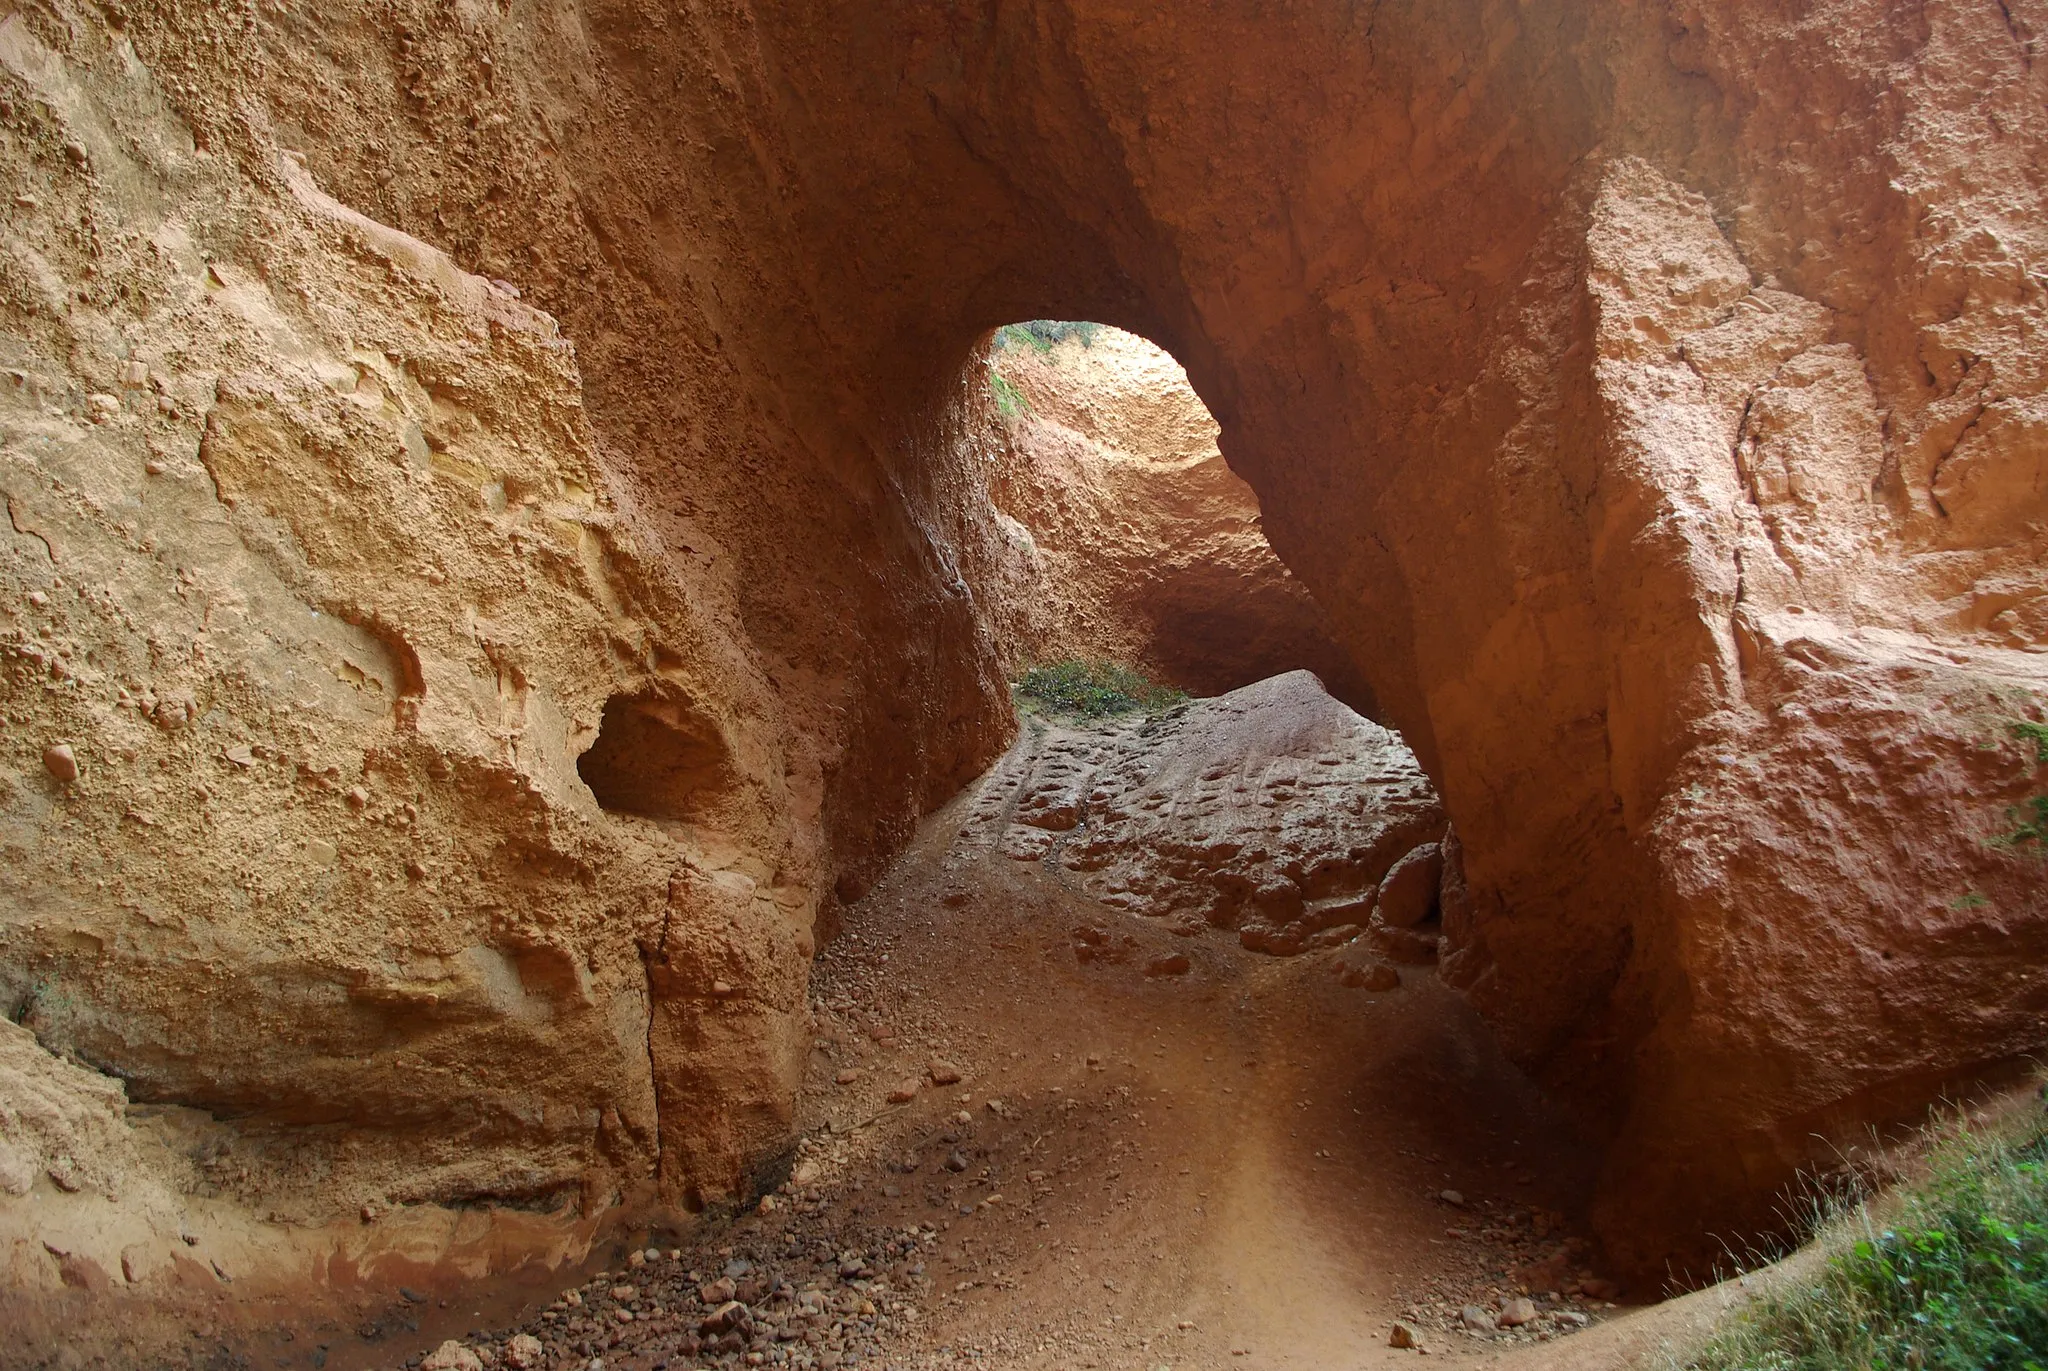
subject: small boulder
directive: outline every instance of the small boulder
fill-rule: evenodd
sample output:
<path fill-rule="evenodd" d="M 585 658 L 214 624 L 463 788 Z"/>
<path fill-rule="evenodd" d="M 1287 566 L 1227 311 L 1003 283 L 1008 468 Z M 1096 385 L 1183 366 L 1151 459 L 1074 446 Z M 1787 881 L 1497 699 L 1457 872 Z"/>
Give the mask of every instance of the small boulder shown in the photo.
<path fill-rule="evenodd" d="M 543 1364 L 544 1348 L 540 1341 L 531 1334 L 521 1333 L 513 1336 L 505 1346 L 505 1362 L 515 1371 L 537 1371 Z"/>
<path fill-rule="evenodd" d="M 1398 1321 L 1392 1324 L 1388 1340 L 1388 1347 L 1399 1349 L 1411 1349 L 1420 1345 L 1415 1331 L 1410 1325 Z"/>
<path fill-rule="evenodd" d="M 1461 1309 L 1460 1320 L 1465 1328 L 1478 1332 L 1497 1332 L 1497 1322 L 1493 1313 L 1482 1307 L 1474 1304 L 1468 1304 Z"/>
<path fill-rule="evenodd" d="M 1392 928 L 1408 928 L 1424 921 L 1435 911 L 1441 882 L 1442 856 L 1440 843 L 1426 843 L 1412 850 L 1393 865 L 1379 888 L 1377 916 L 1382 923 Z"/>
<path fill-rule="evenodd" d="M 937 1086 L 949 1086 L 959 1083 L 963 1077 L 959 1068 L 950 1062 L 940 1059 L 935 1059 L 928 1064 L 927 1073 L 932 1083 Z"/>
<path fill-rule="evenodd" d="M 699 1332 L 714 1336 L 743 1328 L 750 1320 L 750 1312 L 746 1306 L 736 1300 L 728 1300 L 711 1311 L 699 1324 Z"/>
<path fill-rule="evenodd" d="M 1498 1324 L 1503 1327 L 1517 1327 L 1531 1322 L 1538 1316 L 1534 1302 L 1526 1297 L 1511 1297 L 1502 1302 L 1498 1318 Z"/>
<path fill-rule="evenodd" d="M 1149 977 L 1168 977 L 1187 975 L 1191 969 L 1191 961 L 1187 955 L 1178 953 L 1153 958 L 1145 965 L 1145 974 Z"/>
<path fill-rule="evenodd" d="M 918 1095 L 919 1086 L 916 1081 L 906 1080 L 899 1083 L 888 1092 L 886 1099 L 889 1104 L 897 1105 L 909 1103 Z"/>
<path fill-rule="evenodd" d="M 68 743 L 54 743 L 43 749 L 42 759 L 46 770 L 51 777 L 61 783 L 69 783 L 76 780 L 79 772 L 75 751 Z"/>
<path fill-rule="evenodd" d="M 478 1354 L 459 1341 L 450 1339 L 445 1341 L 421 1362 L 419 1371 L 483 1371 L 483 1363 Z"/>
<path fill-rule="evenodd" d="M 1397 988 L 1401 983 L 1399 973 L 1391 966 L 1375 957 L 1365 945 L 1354 943 L 1339 949 L 1334 958 L 1334 966 L 1339 983 L 1348 988 L 1382 991 Z"/>
<path fill-rule="evenodd" d="M 1239 944 L 1248 950 L 1274 956 L 1294 956 L 1307 949 L 1310 934 L 1302 924 L 1293 923 L 1277 926 L 1262 920 L 1251 920 L 1239 929 Z"/>
<path fill-rule="evenodd" d="M 1338 925 L 1323 929 L 1310 939 L 1309 946 L 1311 950 L 1319 950 L 1341 946 L 1357 939 L 1364 931 L 1362 926 L 1354 923 Z"/>

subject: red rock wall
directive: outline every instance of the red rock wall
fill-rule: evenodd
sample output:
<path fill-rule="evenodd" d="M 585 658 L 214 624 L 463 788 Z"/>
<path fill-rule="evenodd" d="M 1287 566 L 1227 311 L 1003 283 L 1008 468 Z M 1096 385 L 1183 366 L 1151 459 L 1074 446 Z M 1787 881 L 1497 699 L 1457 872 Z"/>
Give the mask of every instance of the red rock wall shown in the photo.
<path fill-rule="evenodd" d="M 595 986 L 566 1056 L 474 985 L 474 1013 L 428 1035 L 591 1095 L 538 1171 L 508 1122 L 488 1174 L 423 1181 L 415 1140 L 517 1115 L 456 1068 L 408 1086 L 412 1037 L 340 1038 L 332 1123 L 407 1119 L 359 1173 L 408 1194 L 487 1194 L 523 1175 L 646 1177 L 662 1156 L 670 1195 L 730 1193 L 777 1132 L 815 912 L 859 891 L 920 812 L 993 757 L 1008 728 L 992 605 L 1007 556 L 973 457 L 976 340 L 1018 317 L 1102 318 L 1154 337 L 1185 362 L 1269 533 L 1432 776 L 1457 831 L 1468 891 L 1447 965 L 1521 1061 L 1603 1121 L 1609 1242 L 1645 1268 L 1769 1214 L 1769 1194 L 1834 1131 L 1913 1111 L 1947 1081 L 1997 1069 L 2043 1046 L 2047 920 L 2036 867 L 1979 842 L 2035 780 L 2000 721 L 2040 709 L 2044 602 L 2039 5 L 1612 3 L 1544 10 L 1500 0 L 1183 7 L 1169 17 L 1086 0 L 1001 5 L 394 4 L 27 10 L 4 22 L 14 200 L 3 284 L 23 414 L 66 414 L 43 448 L 11 447 L 12 605 L 73 545 L 121 569 L 167 536 L 61 461 L 118 432 L 119 470 L 164 461 L 221 536 L 156 568 L 179 672 L 140 624 L 11 622 L 28 673 L 8 680 L 8 958 L 19 995 L 57 979 L 40 1033 L 120 1072 L 147 1064 L 175 1096 L 243 1070 L 263 1097 L 382 994 L 437 1023 L 466 947 L 560 946 L 536 985 Z M 462 880 L 419 908 L 398 878 L 410 841 L 377 839 L 379 886 L 267 859 L 286 918 L 165 953 L 160 896 L 239 911 L 230 861 L 259 829 L 193 827 L 111 893 L 93 875 L 141 846 L 126 812 L 187 817 L 214 751 L 150 731 L 87 745 L 83 775 L 147 777 L 150 795 L 49 789 L 41 746 L 112 727 L 44 684 L 49 663 L 128 653 L 148 671 L 107 672 L 92 709 L 196 710 L 274 655 L 262 642 L 216 639 L 181 567 L 278 643 L 315 608 L 385 704 L 307 694 L 303 719 L 244 709 L 276 829 L 263 850 L 326 854 L 351 786 L 427 829 Z M 671 709 L 677 761 L 724 752 L 737 785 L 687 831 L 599 808 L 574 766 L 619 695 Z M 131 359 L 166 374 L 167 412 L 120 390 Z M 249 601 L 245 553 L 281 578 L 275 614 Z M 381 388 L 374 438 L 352 418 L 367 375 Z M 76 849 L 47 836 L 56 813 L 102 836 Z M 342 207 L 301 195 L 283 149 Z M 98 393 L 136 421 L 94 424 Z M 194 301 L 241 311 L 226 334 Z"/>

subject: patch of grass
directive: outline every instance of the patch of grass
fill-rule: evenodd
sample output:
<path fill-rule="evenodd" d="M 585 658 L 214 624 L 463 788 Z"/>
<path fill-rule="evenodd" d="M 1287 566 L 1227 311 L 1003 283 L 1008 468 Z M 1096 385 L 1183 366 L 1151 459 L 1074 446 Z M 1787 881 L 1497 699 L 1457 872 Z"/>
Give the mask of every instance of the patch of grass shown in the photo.
<path fill-rule="evenodd" d="M 2037 764 L 2048 765 L 2048 725 L 2027 720 L 2014 720 L 2010 725 L 2014 736 L 2024 740 L 2030 740 L 2034 743 Z"/>
<path fill-rule="evenodd" d="M 1113 662 L 1072 660 L 1028 669 L 1014 687 L 1019 699 L 1048 712 L 1096 718 L 1141 711 L 1157 713 L 1187 700 L 1186 693 L 1169 686 L 1158 685 L 1130 667 Z"/>
<path fill-rule="evenodd" d="M 1020 389 L 999 371 L 990 369 L 990 389 L 999 413 L 1006 419 L 1015 419 L 1030 411 L 1029 402 Z"/>
<path fill-rule="evenodd" d="M 2012 827 L 2007 831 L 1985 839 L 1987 845 L 2014 850 L 2030 848 L 2034 856 L 2048 855 L 2048 792 L 2030 797 L 2019 805 L 2007 807 L 2007 818 Z M 2026 720 L 2013 720 L 2009 725 L 2014 737 L 2034 743 L 2036 765 L 2048 766 L 2048 725 Z"/>
<path fill-rule="evenodd" d="M 1034 320 L 1006 326 L 996 329 L 994 339 L 998 351 L 1027 346 L 1041 355 L 1049 354 L 1058 343 L 1070 337 L 1078 338 L 1084 347 L 1091 346 L 1100 328 L 1099 324 L 1083 321 Z"/>
<path fill-rule="evenodd" d="M 2031 843 L 2033 855 L 2048 854 L 2048 793 L 2031 797 L 2020 805 L 2007 807 L 2007 820 L 2013 825 L 2008 831 L 1994 835 L 1986 841 L 1993 846 L 2017 850 L 2025 848 Z"/>
<path fill-rule="evenodd" d="M 1994 1130 L 1956 1129 L 1934 1143 L 1925 1177 L 1878 1204 L 1860 1204 L 1821 1230 L 1820 1241 L 1830 1250 L 1825 1265 L 1807 1282 L 1772 1290 L 1736 1314 L 1720 1332 L 1678 1365 L 1696 1371 L 2048 1371 L 2048 1117 L 2036 1111 L 2021 1125 Z"/>

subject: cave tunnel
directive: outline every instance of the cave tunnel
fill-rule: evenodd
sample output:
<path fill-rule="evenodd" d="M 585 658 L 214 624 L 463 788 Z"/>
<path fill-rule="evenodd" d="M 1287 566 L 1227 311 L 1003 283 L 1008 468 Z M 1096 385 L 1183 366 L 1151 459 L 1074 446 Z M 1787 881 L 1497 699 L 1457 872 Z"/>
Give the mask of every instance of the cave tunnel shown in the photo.
<path fill-rule="evenodd" d="M 1168 1269 L 1172 1234 L 1147 1232 L 1138 1145 L 1273 1136 L 1290 1159 L 1172 1192 L 1276 1213 L 1285 1187 L 1394 1155 L 1402 1185 L 1345 1212 L 1360 1229 L 1577 1248 L 1529 1289 L 1635 1294 L 1706 1278 L 1727 1241 L 1782 1232 L 1780 1197 L 1802 1176 L 1988 1082 L 2008 1081 L 2048 1045 L 2048 918 L 2022 827 L 2035 798 L 2046 598 L 2037 283 L 2041 81 L 2025 6 L 1243 2 L 1137 12 L 1109 0 L 113 10 L 58 0 L 0 23 L 10 257 L 0 993 L 11 1007 L 4 1069 L 70 1103 L 53 1130 L 8 1139 L 20 1323 L 67 1331 L 108 1291 L 174 1306 L 190 1277 L 380 1311 L 352 1315 L 366 1365 L 478 1270 L 603 1263 L 636 1273 L 717 1225 L 790 1222 L 788 1246 L 847 1287 L 806 1305 L 751 1265 L 765 1248 L 701 1268 L 660 1313 L 632 1282 L 534 1322 L 545 1355 L 748 1289 L 802 1330 L 894 1317 L 864 1271 L 909 1279 L 944 1220 L 949 1263 L 1006 1291 L 1023 1254 L 963 1241 L 1007 1204 L 1053 1204 L 1028 1123 L 1099 1140 L 1105 1245 Z M 1154 341 L 1214 416 L 1229 527 L 1185 511 L 1146 528 L 1105 485 L 1004 466 L 1025 434 L 1100 443 L 1079 412 L 1009 420 L 990 378 L 1020 321 L 1091 320 Z M 1144 1010 L 1120 1028 L 1030 998 L 1015 1026 L 1026 1042 L 970 1020 L 976 989 L 904 940 L 995 936 L 1064 987 L 1089 976 Z M 1082 655 L 1129 658 L 1196 698 L 1079 725 L 1023 711 L 1012 684 L 1024 667 Z M 1187 844 L 1187 872 L 1133 865 L 1184 792 L 1248 835 Z M 924 1205 L 917 1236 L 833 1246 L 820 1206 Z M 1422 1262 L 1378 1254 L 1362 1310 L 1397 1314 Z M 1270 1226 L 1263 1247 L 1342 1274 L 1361 1254 Z M 1073 1079 L 992 1095 L 1013 1051 Z M 1060 586 L 1101 551 L 1137 578 Z M 767 1324 L 688 1335 L 743 1356 Z M 893 1159 L 857 1151 L 909 1119 Z"/>

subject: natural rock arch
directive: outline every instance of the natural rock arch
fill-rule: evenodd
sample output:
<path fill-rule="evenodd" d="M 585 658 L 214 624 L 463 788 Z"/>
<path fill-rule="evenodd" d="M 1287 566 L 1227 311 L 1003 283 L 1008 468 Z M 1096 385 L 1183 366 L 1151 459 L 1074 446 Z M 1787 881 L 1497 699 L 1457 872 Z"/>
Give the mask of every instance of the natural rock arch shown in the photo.
<path fill-rule="evenodd" d="M 574 1085 L 542 1178 L 604 1195 L 656 1171 L 670 1196 L 736 1191 L 785 1118 L 814 924 L 863 888 L 916 818 L 996 755 L 1009 710 L 977 592 L 999 536 L 964 444 L 976 340 L 1017 317 L 1098 318 L 1154 337 L 1187 365 L 1283 559 L 1313 591 L 1440 789 L 1461 846 L 1470 902 L 1445 912 L 1453 976 L 1531 1071 L 1606 1123 L 1605 1236 L 1625 1262 L 1697 1259 L 1703 1234 L 1768 1223 L 1770 1194 L 1835 1131 L 1912 1112 L 1947 1082 L 2002 1069 L 2042 1044 L 2048 921 L 2034 872 L 1976 843 L 2030 776 L 1998 730 L 2043 685 L 2041 280 L 2041 81 L 2029 8 L 1839 0 L 1787 15 L 1736 5 L 1257 2 L 1157 14 L 1099 0 L 980 4 L 454 6 L 402 0 L 330 12 L 318 41 L 289 16 L 176 2 L 130 17 L 10 18 L 7 69 L 79 137 L 40 123 L 23 156 L 67 196 L 17 207 L 47 247 L 8 305 L 49 364 L 166 404 L 95 410 L 124 474 L 158 444 L 234 548 L 194 551 L 191 566 L 278 568 L 273 598 L 392 628 L 423 663 L 402 713 L 367 708 L 296 748 L 350 752 L 373 784 L 353 810 L 318 756 L 322 824 L 370 812 L 439 855 L 406 880 L 357 871 L 347 904 L 304 898 L 303 928 L 332 937 L 241 1002 L 252 1024 L 307 984 L 478 1006 L 442 1037 L 449 1060 L 515 1062 L 522 1081 L 417 1195 L 485 1194 L 535 1156 L 521 1109 Z M 47 1032 L 117 1070 L 161 1048 L 165 1092 L 197 1098 L 252 1028 L 197 1040 L 176 1005 L 256 959 L 266 922 L 145 1004 L 133 976 L 164 944 L 102 937 L 115 923 L 55 845 L 11 875 L 13 963 L 62 970 L 85 1007 Z M 608 698 L 655 691 L 702 702 L 739 791 L 715 832 L 675 840 L 595 810 L 574 769 Z M 460 945 L 481 937 L 555 965 L 577 1048 L 514 1034 Z M 60 545 L 132 555 L 118 524 L 46 483 L 7 491 L 23 564 L 46 576 Z M 218 918 L 227 884 L 198 840 L 133 873 Z M 430 877 L 468 891 L 432 957 L 386 955 L 432 923 Z M 87 747 L 75 815 L 119 837 L 124 799 L 93 790 L 107 762 Z M 353 1056 L 326 1096 L 343 1120 L 383 1107 Z M 245 1059 L 238 1098 L 269 1098 L 300 1045 Z M 361 1168 L 396 1194 L 421 1174 L 399 1133 Z M 473 1106 L 396 1084 L 421 1135 Z M 325 861 L 264 874 L 280 899 L 333 888 Z M 161 344 L 152 364 L 71 307 L 74 297 Z M 58 233 L 91 206 L 119 251 Z M 233 351 L 199 364 L 208 330 L 231 315 Z M 309 785 L 278 753 L 263 785 Z"/>
<path fill-rule="evenodd" d="M 1959 546 L 1924 484 L 1972 362 L 1923 370 L 1921 357 L 1972 355 L 2028 293 L 1990 285 L 2031 230 L 2001 214 L 2000 246 L 1968 247 L 1959 150 L 2012 139 L 1996 111 L 2025 100 L 2032 40 L 1955 6 L 1919 26 L 1851 6 L 1794 18 L 1612 6 L 1547 26 L 1516 5 L 1303 7 L 1190 14 L 1157 26 L 1108 5 L 1042 5 L 764 21 L 765 87 L 786 92 L 776 173 L 798 188 L 797 251 L 822 332 L 899 339 L 883 370 L 852 361 L 866 404 L 914 440 L 915 470 L 944 471 L 947 427 L 922 427 L 975 334 L 1009 317 L 1095 317 L 1142 329 L 1180 356 L 1223 427 L 1225 455 L 1259 490 L 1273 544 L 1333 612 L 1383 705 L 1439 780 L 1464 846 L 1473 903 L 1453 913 L 1451 970 L 1532 1069 L 1614 1122 L 1605 1236 L 1628 1258 L 1652 1267 L 1712 1225 L 1767 1222 L 1770 1192 L 1830 1134 L 1886 1115 L 1890 1081 L 1951 1079 L 2014 1058 L 2039 1037 L 2033 1009 L 1945 1014 L 2039 948 L 2040 897 L 1974 843 L 1989 800 L 2020 777 L 1974 748 L 1977 680 L 2039 681 L 2028 628 L 2004 640 L 1932 605 L 2039 560 L 2039 544 L 1983 546 L 1937 572 L 1928 553 Z M 1774 441 L 1744 418 L 1784 406 L 1783 463 L 1820 474 L 1789 500 L 1735 450 Z M 1944 911 L 1966 885 L 2018 919 L 2008 951 Z M 1880 1029 L 1902 1002 L 1942 1023 L 1940 1046 L 1909 1047 Z M 1910 725 L 1913 781 L 1884 764 L 1903 713 Z M 1966 79 L 1977 108 L 1949 114 L 1937 90 Z M 1958 197 L 1950 219 L 1921 212 L 1923 196 Z M 831 136 L 855 108 L 872 136 Z M 1891 158 L 1890 182 L 1849 145 Z"/>

